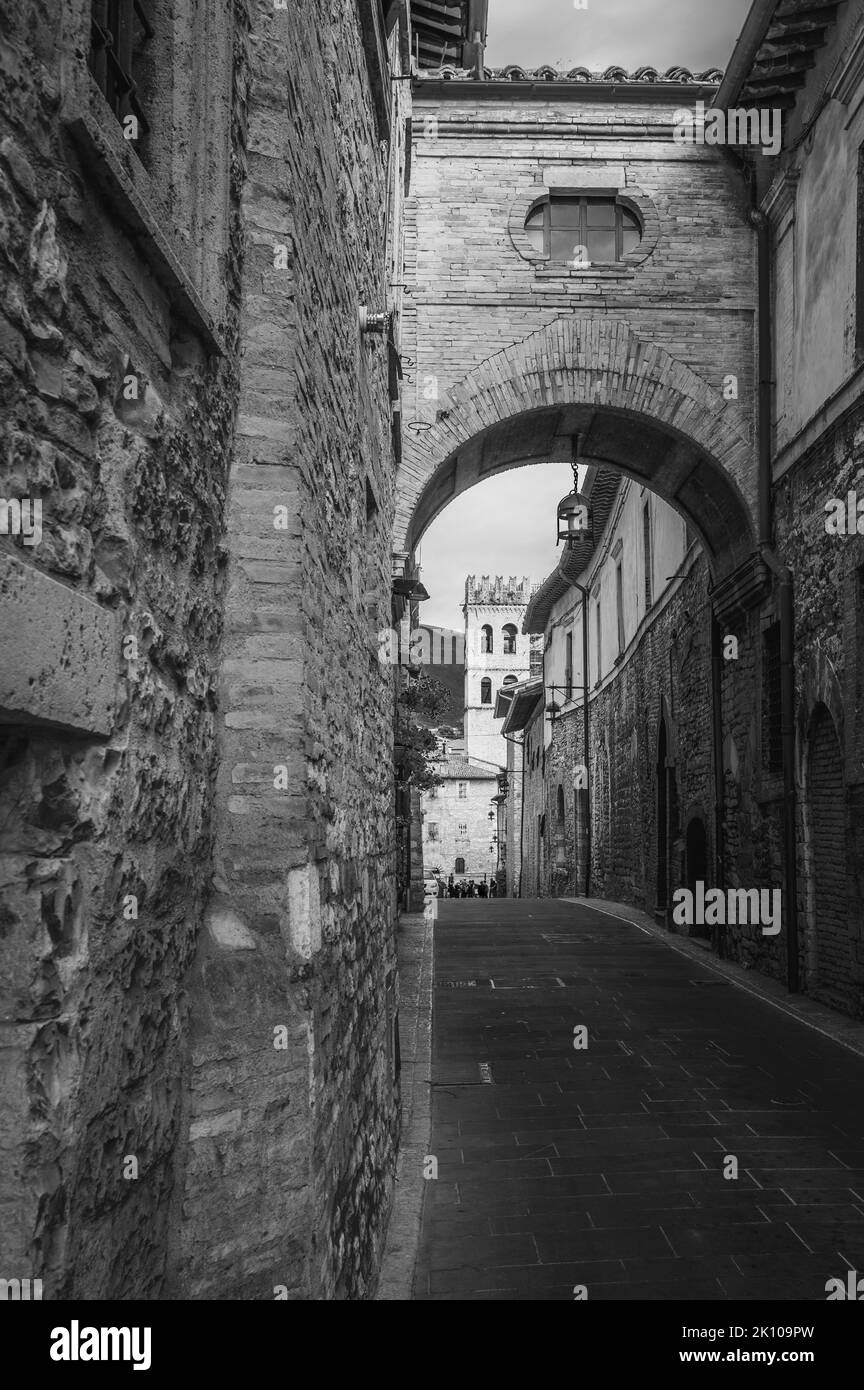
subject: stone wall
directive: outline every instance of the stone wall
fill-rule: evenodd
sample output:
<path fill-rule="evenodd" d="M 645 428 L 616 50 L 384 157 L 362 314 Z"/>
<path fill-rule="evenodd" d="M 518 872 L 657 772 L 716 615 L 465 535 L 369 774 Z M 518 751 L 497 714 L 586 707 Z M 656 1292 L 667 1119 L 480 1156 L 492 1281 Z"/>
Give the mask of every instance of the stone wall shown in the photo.
<path fill-rule="evenodd" d="M 795 611 L 797 780 L 800 789 L 798 842 L 801 960 L 802 978 L 809 993 L 860 1017 L 864 1010 L 864 714 L 864 534 L 826 534 L 830 499 L 840 499 L 847 513 L 849 492 L 864 500 L 864 410 L 860 405 L 835 427 L 826 431 L 777 486 L 775 500 L 776 544 L 794 573 Z"/>
<path fill-rule="evenodd" d="M 243 149 L 242 66 L 232 89 L 231 8 L 207 22 L 207 45 L 191 43 L 192 7 L 158 35 L 174 49 L 160 89 L 142 88 L 152 120 L 151 136 L 133 148 L 86 69 L 91 7 L 29 2 L 0 4 L 0 175 L 0 368 L 3 438 L 0 496 L 42 504 L 42 540 L 0 536 L 2 715 L 0 870 L 2 890 L 0 1265 L 5 1276 L 43 1278 L 46 1298 L 145 1299 L 164 1292 L 173 1223 L 177 1147 L 183 1129 L 188 1013 L 183 981 L 195 951 L 210 860 L 216 727 L 216 668 L 225 577 L 221 540 L 235 398 L 236 316 L 228 306 L 238 283 L 239 168 L 226 165 L 224 148 Z"/>

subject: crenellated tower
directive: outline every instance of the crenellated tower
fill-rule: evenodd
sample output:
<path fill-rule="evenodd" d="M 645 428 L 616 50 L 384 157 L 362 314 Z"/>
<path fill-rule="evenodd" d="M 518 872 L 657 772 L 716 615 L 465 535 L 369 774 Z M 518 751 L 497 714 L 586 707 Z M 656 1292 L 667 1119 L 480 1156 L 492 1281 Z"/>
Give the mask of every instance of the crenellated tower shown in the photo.
<path fill-rule="evenodd" d="M 507 744 L 500 732 L 502 720 L 495 718 L 496 695 L 501 686 L 527 679 L 531 668 L 532 638 L 521 633 L 527 605 L 536 587 L 530 578 L 467 576 L 463 609 L 465 620 L 465 756 L 472 761 L 505 768 L 507 761 Z"/>

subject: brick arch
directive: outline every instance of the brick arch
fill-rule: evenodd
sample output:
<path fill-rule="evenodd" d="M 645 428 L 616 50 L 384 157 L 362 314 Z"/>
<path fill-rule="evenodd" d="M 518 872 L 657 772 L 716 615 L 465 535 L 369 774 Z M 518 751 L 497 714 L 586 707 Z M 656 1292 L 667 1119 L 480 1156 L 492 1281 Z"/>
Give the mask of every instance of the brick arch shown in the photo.
<path fill-rule="evenodd" d="M 483 362 L 440 400 L 436 422 L 414 434 L 408 427 L 397 485 L 394 549 L 411 551 L 433 519 L 457 494 L 498 472 L 551 458 L 567 458 L 570 438 L 579 433 L 582 455 L 591 461 L 618 469 L 648 486 L 684 514 L 704 544 L 715 579 L 729 572 L 755 549 L 756 474 L 753 445 L 742 434 L 725 399 L 686 365 L 656 344 L 641 340 L 624 319 L 563 317 Z"/>

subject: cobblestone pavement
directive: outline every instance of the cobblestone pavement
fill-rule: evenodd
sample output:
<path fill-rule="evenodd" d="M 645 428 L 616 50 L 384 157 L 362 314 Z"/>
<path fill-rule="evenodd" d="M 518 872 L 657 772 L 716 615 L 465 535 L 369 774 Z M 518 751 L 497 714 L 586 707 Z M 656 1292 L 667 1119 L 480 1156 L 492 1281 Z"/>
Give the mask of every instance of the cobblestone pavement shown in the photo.
<path fill-rule="evenodd" d="M 431 1156 L 437 1158 L 437 1179 L 426 1181 L 415 1299 L 573 1300 L 575 1286 L 585 1286 L 588 1299 L 826 1300 L 825 1282 L 864 1265 L 864 1059 L 714 974 L 645 932 L 589 908 L 552 901 L 460 901 L 442 901 L 436 925 Z M 587 1047 L 574 1048 L 581 1026 L 587 1030 Z"/>

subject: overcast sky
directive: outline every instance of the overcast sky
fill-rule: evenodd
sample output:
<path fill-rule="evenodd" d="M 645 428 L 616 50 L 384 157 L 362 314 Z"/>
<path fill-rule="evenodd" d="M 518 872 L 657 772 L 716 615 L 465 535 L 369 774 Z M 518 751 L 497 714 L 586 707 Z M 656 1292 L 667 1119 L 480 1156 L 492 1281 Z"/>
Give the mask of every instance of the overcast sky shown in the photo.
<path fill-rule="evenodd" d="M 500 67 L 512 62 L 528 67 L 547 62 L 567 69 L 581 65 L 597 71 L 616 63 L 630 71 L 649 64 L 663 71 L 676 64 L 698 71 L 713 67 L 725 68 L 752 0 L 588 0 L 588 9 L 576 9 L 572 0 L 489 0 L 487 66 Z M 421 621 L 461 629 L 465 575 L 529 576 L 541 582 L 557 563 L 555 540 L 555 507 L 571 486 L 570 469 L 562 463 L 521 467 L 479 484 L 449 504 L 425 534 L 420 550 L 423 581 L 431 596 L 420 608 Z"/>
<path fill-rule="evenodd" d="M 614 63 L 630 70 L 649 64 L 663 71 L 676 64 L 696 70 L 725 66 L 752 0 L 588 0 L 587 9 L 576 9 L 572 0 L 489 0 L 487 66 L 498 67 L 514 62 L 527 67 L 548 63 L 565 67 L 583 66 L 600 71 Z"/>

